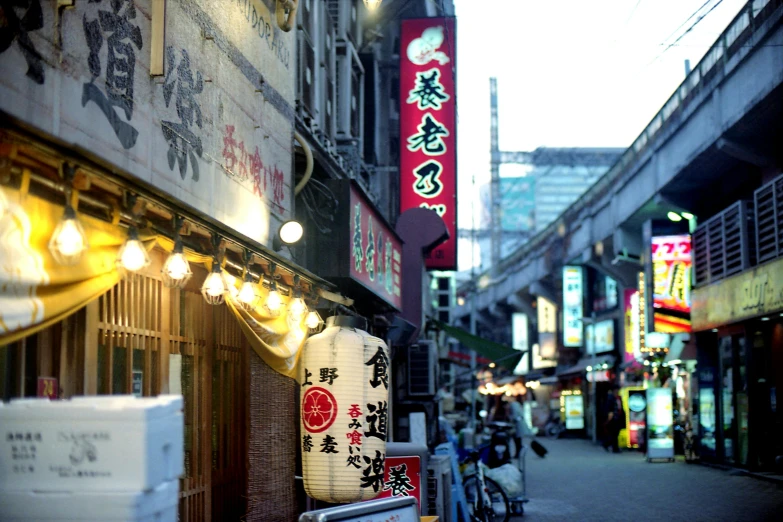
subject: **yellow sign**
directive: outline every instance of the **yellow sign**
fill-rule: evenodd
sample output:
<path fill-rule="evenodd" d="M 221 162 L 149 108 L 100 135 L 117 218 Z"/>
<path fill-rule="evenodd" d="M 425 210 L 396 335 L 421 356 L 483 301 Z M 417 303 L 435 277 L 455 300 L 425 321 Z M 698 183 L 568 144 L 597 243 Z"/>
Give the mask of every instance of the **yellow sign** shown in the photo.
<path fill-rule="evenodd" d="M 726 279 L 714 284 L 695 289 L 693 293 L 692 325 L 694 331 L 704 330 L 783 310 L 783 258 L 758 267 L 753 270 Z"/>

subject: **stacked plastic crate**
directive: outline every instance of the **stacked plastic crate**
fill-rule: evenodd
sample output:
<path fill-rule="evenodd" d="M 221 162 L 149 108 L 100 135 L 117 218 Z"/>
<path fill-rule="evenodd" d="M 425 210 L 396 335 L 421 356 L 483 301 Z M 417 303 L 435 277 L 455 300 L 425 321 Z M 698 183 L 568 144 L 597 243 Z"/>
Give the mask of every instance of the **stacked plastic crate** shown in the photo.
<path fill-rule="evenodd" d="M 82 397 L 64 401 L 50 401 L 46 399 L 20 399 L 0 406 L 0 521 L 53 521 L 57 520 L 102 521 L 177 521 L 179 478 L 183 473 L 183 403 L 181 395 L 164 395 L 153 398 L 138 398 L 131 396 Z"/>

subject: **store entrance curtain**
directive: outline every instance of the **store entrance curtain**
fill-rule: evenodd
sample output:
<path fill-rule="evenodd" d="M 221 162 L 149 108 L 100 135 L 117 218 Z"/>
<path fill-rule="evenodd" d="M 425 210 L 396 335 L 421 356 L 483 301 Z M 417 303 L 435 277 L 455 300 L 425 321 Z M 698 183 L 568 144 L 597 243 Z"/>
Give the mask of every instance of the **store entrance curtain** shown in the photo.
<path fill-rule="evenodd" d="M 48 243 L 55 228 L 63 216 L 64 206 L 51 203 L 38 197 L 5 187 L 0 187 L 0 345 L 11 343 L 60 321 L 102 294 L 118 282 L 119 275 L 114 264 L 119 247 L 127 235 L 119 226 L 80 214 L 79 219 L 85 231 L 89 248 L 75 266 L 61 266 L 49 252 Z"/>

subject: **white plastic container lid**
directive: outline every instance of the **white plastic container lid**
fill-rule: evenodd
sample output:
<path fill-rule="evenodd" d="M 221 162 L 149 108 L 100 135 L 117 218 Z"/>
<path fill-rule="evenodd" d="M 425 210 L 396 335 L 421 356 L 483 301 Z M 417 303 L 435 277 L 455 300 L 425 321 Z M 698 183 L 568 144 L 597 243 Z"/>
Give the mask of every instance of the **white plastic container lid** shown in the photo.
<path fill-rule="evenodd" d="M 8 420 L 20 419 L 31 420 L 44 420 L 51 421 L 59 418 L 76 419 L 93 419 L 97 417 L 105 421 L 147 421 L 172 415 L 182 410 L 183 406 L 183 399 L 181 395 L 163 395 L 147 398 L 138 398 L 131 395 L 109 396 L 91 396 L 75 397 L 69 400 L 60 400 L 52 401 L 46 398 L 24 399 L 15 399 L 0 410 L 0 418 Z"/>

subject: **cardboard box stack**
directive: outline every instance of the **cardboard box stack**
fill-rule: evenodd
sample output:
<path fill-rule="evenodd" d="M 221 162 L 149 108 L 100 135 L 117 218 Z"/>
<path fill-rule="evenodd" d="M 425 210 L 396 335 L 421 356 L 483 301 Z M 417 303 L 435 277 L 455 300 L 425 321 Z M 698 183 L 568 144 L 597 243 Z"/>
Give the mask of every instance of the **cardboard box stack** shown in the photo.
<path fill-rule="evenodd" d="M 162 395 L 154 398 L 137 398 L 133 396 L 110 396 L 80 397 L 64 401 L 50 401 L 46 399 L 19 399 L 0 406 L 0 521 L 135 521 L 176 522 L 179 496 L 179 478 L 183 473 L 184 426 L 181 395 Z"/>

